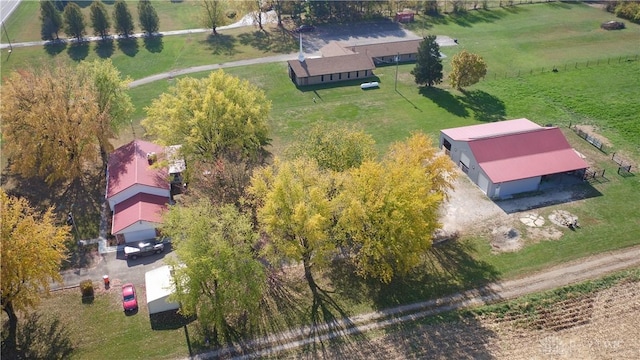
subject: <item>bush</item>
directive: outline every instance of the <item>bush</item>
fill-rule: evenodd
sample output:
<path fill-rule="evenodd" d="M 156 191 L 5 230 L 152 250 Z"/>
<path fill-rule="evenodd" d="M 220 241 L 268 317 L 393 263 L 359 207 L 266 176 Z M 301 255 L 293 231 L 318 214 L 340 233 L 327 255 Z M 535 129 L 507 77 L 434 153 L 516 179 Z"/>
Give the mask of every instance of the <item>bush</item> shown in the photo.
<path fill-rule="evenodd" d="M 80 283 L 80 288 L 83 298 L 88 297 L 93 297 L 94 295 L 94 289 L 93 284 L 91 280 L 85 280 Z"/>

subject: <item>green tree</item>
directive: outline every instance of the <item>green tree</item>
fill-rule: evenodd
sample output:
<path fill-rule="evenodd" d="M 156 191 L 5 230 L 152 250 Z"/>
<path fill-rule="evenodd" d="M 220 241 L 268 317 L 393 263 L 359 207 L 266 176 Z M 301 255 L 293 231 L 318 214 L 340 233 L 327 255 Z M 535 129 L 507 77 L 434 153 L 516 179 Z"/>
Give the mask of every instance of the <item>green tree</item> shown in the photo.
<path fill-rule="evenodd" d="M 62 16 L 56 8 L 54 4 L 51 0 L 40 1 L 40 18 L 42 22 L 41 27 L 41 36 L 42 40 L 50 40 L 59 39 L 59 32 L 63 26 L 63 21 Z"/>
<path fill-rule="evenodd" d="M 114 12 L 113 17 L 115 24 L 115 28 L 118 34 L 123 36 L 127 38 L 133 33 L 134 29 L 134 23 L 131 14 L 125 1 L 123 0 L 117 0 L 114 5 Z"/>
<path fill-rule="evenodd" d="M 326 265 L 336 252 L 336 247 L 330 236 L 332 226 L 333 212 L 332 196 L 335 184 L 334 179 L 328 171 L 321 169 L 313 159 L 298 158 L 286 163 L 277 159 L 272 165 L 254 173 L 248 192 L 252 198 L 257 212 L 257 219 L 262 229 L 268 236 L 268 245 L 264 253 L 275 263 L 282 259 L 302 262 L 306 279 L 315 300 L 319 298 L 319 288 L 314 278 L 314 269 Z"/>
<path fill-rule="evenodd" d="M 127 125 L 131 124 L 131 116 L 135 110 L 128 92 L 128 85 L 131 80 L 130 78 L 122 78 L 120 71 L 113 64 L 111 59 L 103 60 L 86 61 L 78 64 L 78 74 L 93 85 L 93 90 L 96 96 L 96 101 L 98 108 L 98 113 L 108 117 L 99 123 L 100 129 L 97 134 L 99 140 L 101 157 L 105 167 L 108 160 L 108 154 L 113 150 L 110 141 L 113 138 Z"/>
<path fill-rule="evenodd" d="M 159 28 L 159 19 L 157 13 L 150 0 L 140 0 L 138 3 L 138 11 L 140 24 L 140 28 L 149 35 L 158 32 Z"/>
<path fill-rule="evenodd" d="M 443 67 L 438 43 L 437 43 L 435 35 L 427 35 L 420 44 L 418 51 L 416 64 L 411 73 L 415 78 L 415 82 L 421 85 L 426 84 L 430 87 L 441 82 L 443 77 Z"/>
<path fill-rule="evenodd" d="M 65 32 L 70 35 L 76 38 L 80 42 L 83 37 L 86 33 L 86 26 L 84 16 L 80 8 L 76 3 L 70 2 L 65 7 L 63 14 L 65 25 Z"/>
<path fill-rule="evenodd" d="M 394 144 L 381 162 L 368 161 L 358 168 L 351 170 L 345 180 L 337 200 L 339 211 L 336 234 L 341 234 L 346 248 L 360 275 L 375 278 L 387 283 L 396 275 L 403 275 L 421 263 L 423 257 L 432 245 L 431 235 L 441 226 L 438 222 L 439 207 L 446 198 L 446 191 L 452 188 L 451 181 L 454 177 L 453 167 L 448 157 L 438 154 L 437 149 L 432 146 L 428 137 L 423 134 L 415 134 L 406 141 Z"/>
<path fill-rule="evenodd" d="M 310 128 L 306 128 L 295 135 L 296 140 L 286 151 L 288 156 L 292 158 L 303 157 L 308 157 L 316 160 L 318 165 L 322 168 L 340 172 L 359 166 L 365 161 L 374 160 L 377 155 L 375 148 L 375 142 L 371 136 L 361 131 L 331 124 L 329 125 L 315 125 Z"/>
<path fill-rule="evenodd" d="M 459 90 L 460 90 L 464 87 L 470 86 L 480 81 L 487 73 L 487 66 L 483 58 L 476 54 L 470 53 L 465 50 L 453 56 L 451 63 L 452 69 L 449 78 L 451 86 Z"/>
<path fill-rule="evenodd" d="M 223 26 L 228 24 L 230 20 L 228 16 L 227 17 L 227 12 L 230 8 L 230 2 L 227 0 L 200 0 L 200 5 L 203 10 L 201 20 L 202 25 L 208 28 L 212 28 L 212 34 L 217 36 L 217 27 Z"/>
<path fill-rule="evenodd" d="M 0 255 L 2 283 L 1 307 L 8 317 L 8 326 L 7 337 L 3 339 L 3 359 L 7 353 L 10 358 L 22 358 L 19 351 L 19 345 L 16 338 L 18 325 L 17 311 L 23 312 L 35 307 L 39 302 L 43 292 L 48 292 L 51 281 L 62 281 L 59 270 L 66 253 L 65 242 L 69 236 L 69 228 L 65 226 L 57 226 L 52 207 L 42 214 L 35 211 L 25 199 L 9 196 L 0 188 Z"/>
<path fill-rule="evenodd" d="M 266 276 L 264 267 L 254 255 L 253 247 L 259 237 L 254 231 L 249 217 L 241 214 L 232 206 L 215 207 L 205 200 L 187 207 L 173 205 L 163 218 L 162 232 L 171 237 L 178 259 L 174 264 L 176 291 L 173 299 L 180 301 L 182 312 L 187 315 L 196 314 L 200 323 L 214 331 L 213 341 L 218 341 L 218 330 L 223 332 L 242 324 L 244 318 L 252 319 L 252 315 L 256 314 L 266 287 Z"/>
<path fill-rule="evenodd" d="M 148 133 L 165 145 L 182 144 L 182 154 L 188 162 L 192 160 L 214 163 L 221 157 L 231 154 L 246 158 L 258 158 L 264 151 L 264 147 L 269 142 L 267 124 L 271 104 L 267 99 L 263 91 L 247 81 L 227 74 L 220 70 L 203 79 L 184 78 L 177 81 L 176 85 L 156 99 L 146 108 L 147 117 L 142 123 Z"/>
<path fill-rule="evenodd" d="M 249 0 L 247 1 L 243 1 L 241 4 L 243 12 L 245 12 L 251 16 L 254 23 L 258 24 L 259 30 L 264 31 L 263 24 L 262 8 L 265 1 L 259 0 Z"/>
<path fill-rule="evenodd" d="M 90 7 L 90 17 L 94 31 L 94 34 L 101 36 L 104 40 L 109 35 L 109 31 L 111 27 L 111 22 L 106 8 L 104 4 L 99 0 L 95 0 L 97 1 L 93 1 Z"/>

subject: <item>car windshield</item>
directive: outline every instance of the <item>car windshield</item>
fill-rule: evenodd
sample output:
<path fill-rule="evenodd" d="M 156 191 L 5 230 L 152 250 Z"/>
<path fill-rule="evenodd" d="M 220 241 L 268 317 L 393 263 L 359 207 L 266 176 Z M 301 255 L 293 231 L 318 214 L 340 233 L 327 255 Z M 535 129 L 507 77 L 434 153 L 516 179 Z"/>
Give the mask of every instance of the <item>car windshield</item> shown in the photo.
<path fill-rule="evenodd" d="M 132 294 L 128 294 L 130 295 L 125 295 L 124 297 L 124 301 L 128 301 L 136 299 L 134 298 L 136 297 Z"/>

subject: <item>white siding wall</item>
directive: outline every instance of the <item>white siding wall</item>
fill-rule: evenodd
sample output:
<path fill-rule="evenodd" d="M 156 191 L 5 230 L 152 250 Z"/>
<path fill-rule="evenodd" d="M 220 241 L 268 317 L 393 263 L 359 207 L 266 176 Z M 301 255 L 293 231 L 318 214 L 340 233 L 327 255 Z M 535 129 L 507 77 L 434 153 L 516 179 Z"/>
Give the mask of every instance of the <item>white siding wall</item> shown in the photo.
<path fill-rule="evenodd" d="M 494 198 L 506 198 L 512 195 L 525 192 L 534 191 L 538 190 L 539 182 L 540 184 L 541 177 L 535 177 L 513 181 L 505 182 L 498 184 L 491 184 L 488 196 Z M 499 186 L 499 192 L 497 195 L 496 193 Z"/>
<path fill-rule="evenodd" d="M 170 189 L 164 189 L 143 185 L 137 185 L 131 186 L 131 187 L 115 195 L 108 199 L 111 211 L 115 211 L 114 210 L 115 205 L 139 193 L 145 193 L 155 195 L 163 196 L 169 198 L 170 196 Z"/>

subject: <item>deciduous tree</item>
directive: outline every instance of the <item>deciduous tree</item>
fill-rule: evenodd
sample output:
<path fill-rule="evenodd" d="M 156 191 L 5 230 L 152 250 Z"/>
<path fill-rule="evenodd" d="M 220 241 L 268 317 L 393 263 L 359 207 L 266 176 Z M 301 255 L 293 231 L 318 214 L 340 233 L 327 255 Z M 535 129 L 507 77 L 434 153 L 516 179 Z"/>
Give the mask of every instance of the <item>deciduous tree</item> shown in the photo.
<path fill-rule="evenodd" d="M 257 210 L 257 219 L 262 229 L 268 236 L 269 243 L 265 252 L 270 259 L 284 259 L 302 262 L 306 279 L 315 299 L 318 299 L 318 287 L 314 278 L 313 272 L 316 267 L 322 267 L 335 255 L 336 247 L 330 236 L 332 226 L 333 210 L 334 179 L 328 171 L 321 169 L 313 159 L 300 158 L 290 161 L 276 160 L 273 165 L 256 172 L 248 192 L 252 197 Z"/>
<path fill-rule="evenodd" d="M 227 74 L 220 70 L 210 74 L 208 78 L 201 79 L 185 78 L 178 80 L 176 84 L 146 108 L 147 118 L 143 121 L 143 125 L 149 134 L 157 138 L 159 142 L 167 145 L 182 144 L 182 155 L 189 161 L 193 160 L 213 163 L 222 156 L 236 154 L 246 158 L 256 158 L 261 155 L 269 141 L 268 137 L 267 120 L 271 106 L 263 91 L 248 82 Z"/>
<path fill-rule="evenodd" d="M 307 157 L 315 159 L 321 168 L 328 169 L 339 172 L 352 168 L 360 166 L 363 162 L 373 160 L 377 156 L 375 148 L 375 142 L 371 136 L 363 131 L 361 131 L 331 124 L 332 125 L 316 125 L 299 132 L 295 138 L 297 139 L 287 150 L 287 155 L 292 158 L 303 157 Z"/>
<path fill-rule="evenodd" d="M 138 9 L 140 28 L 149 35 L 158 32 L 159 28 L 159 18 L 155 9 L 152 4 L 150 0 L 140 0 L 137 5 Z"/>
<path fill-rule="evenodd" d="M 134 23 L 131 14 L 125 1 L 123 0 L 117 0 L 114 5 L 114 12 L 113 17 L 117 33 L 127 38 L 133 33 L 134 29 Z"/>
<path fill-rule="evenodd" d="M 487 73 L 487 66 L 483 58 L 476 54 L 470 53 L 465 50 L 453 56 L 451 63 L 452 69 L 449 75 L 450 85 L 459 90 L 460 90 L 464 87 L 470 86 L 480 81 Z"/>
<path fill-rule="evenodd" d="M 80 8 L 76 3 L 70 1 L 65 7 L 63 14 L 65 25 L 65 32 L 69 35 L 73 36 L 80 42 L 86 33 L 86 25 L 84 17 Z"/>
<path fill-rule="evenodd" d="M 17 311 L 26 311 L 38 304 L 43 293 L 48 291 L 52 281 L 62 281 L 59 271 L 61 263 L 65 256 L 65 241 L 69 236 L 69 228 L 65 226 L 57 226 L 52 207 L 42 214 L 35 211 L 25 199 L 9 196 L 0 188 L 0 241 L 2 288 L 1 302 L 2 310 L 9 316 L 7 336 L 3 341 L 3 356 L 6 346 L 7 353 L 12 357 L 20 358 L 16 336 L 18 324 Z"/>
<path fill-rule="evenodd" d="M 432 243 L 431 236 L 440 226 L 438 222 L 439 207 L 446 197 L 446 191 L 452 187 L 450 182 L 454 175 L 451 161 L 445 156 L 439 155 L 425 134 L 416 134 L 404 142 L 398 143 L 392 146 L 382 162 L 367 161 L 362 166 L 351 170 L 345 180 L 337 201 L 339 208 L 336 234 L 344 234 L 344 246 L 350 252 L 352 261 L 362 276 L 375 278 L 388 283 L 394 276 L 405 274 L 419 264 Z"/>
<path fill-rule="evenodd" d="M 416 64 L 411 73 L 415 78 L 415 82 L 421 85 L 426 84 L 430 87 L 441 82 L 443 77 L 443 67 L 441 59 L 440 50 L 435 35 L 427 35 L 420 44 L 418 51 Z"/>
<path fill-rule="evenodd" d="M 56 8 L 54 4 L 51 0 L 47 0 L 43 1 L 40 1 L 40 18 L 42 23 L 41 26 L 41 36 L 42 40 L 53 40 L 59 38 L 59 32 L 63 26 L 63 21 L 62 16 Z"/>
<path fill-rule="evenodd" d="M 108 14 L 107 10 L 104 4 L 100 0 L 96 0 L 91 3 L 90 9 L 90 17 L 94 31 L 94 34 L 101 36 L 104 40 L 109 35 L 109 31 L 111 27 L 111 21 Z"/>
<path fill-rule="evenodd" d="M 176 290 L 174 298 L 181 303 L 181 311 L 187 315 L 196 314 L 200 323 L 213 329 L 214 341 L 218 340 L 217 332 L 242 324 L 243 319 L 251 320 L 251 315 L 256 313 L 266 286 L 266 276 L 264 267 L 254 255 L 253 247 L 258 238 L 248 217 L 239 213 L 234 206 L 213 207 L 208 201 L 204 200 L 188 207 L 172 206 L 163 219 L 162 232 L 171 238 L 180 264 L 174 264 Z"/>
<path fill-rule="evenodd" d="M 228 16 L 227 17 L 227 12 L 230 8 L 230 2 L 227 0 L 201 0 L 200 5 L 203 9 L 201 21 L 203 26 L 212 29 L 212 34 L 217 36 L 217 27 L 223 26 L 228 24 L 230 20 Z"/>

